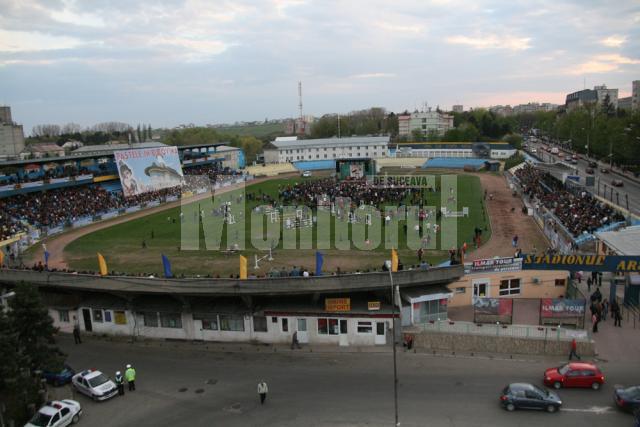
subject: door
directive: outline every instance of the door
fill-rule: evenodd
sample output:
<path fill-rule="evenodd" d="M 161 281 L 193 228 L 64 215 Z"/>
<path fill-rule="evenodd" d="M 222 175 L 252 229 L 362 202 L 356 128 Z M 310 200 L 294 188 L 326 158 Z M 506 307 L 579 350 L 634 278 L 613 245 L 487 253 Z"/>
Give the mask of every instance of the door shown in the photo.
<path fill-rule="evenodd" d="M 87 308 L 83 308 L 82 310 L 84 323 L 85 327 L 85 331 L 90 332 L 92 332 L 91 311 Z"/>
<path fill-rule="evenodd" d="M 70 425 L 72 420 L 71 412 L 70 409 L 65 407 L 66 408 L 62 408 L 60 412 L 61 416 L 61 420 L 60 425 L 63 426 Z"/>
<path fill-rule="evenodd" d="M 308 343 L 309 341 L 307 327 L 307 319 L 305 318 L 298 318 L 297 321 L 297 329 L 298 333 L 297 335 L 299 343 Z"/>
<path fill-rule="evenodd" d="M 339 322 L 339 345 L 342 346 L 347 346 L 349 345 L 348 338 L 348 323 L 347 319 L 340 319 Z"/>
<path fill-rule="evenodd" d="M 532 408 L 539 409 L 543 407 L 544 407 L 544 402 L 542 396 L 537 393 L 536 391 L 530 390 L 526 390 L 525 393 L 526 401 L 526 405 L 528 408 Z"/>
<path fill-rule="evenodd" d="M 375 343 L 377 345 L 382 345 L 386 344 L 386 322 L 382 321 L 382 322 L 378 321 L 380 322 L 376 322 L 376 326 Z"/>
<path fill-rule="evenodd" d="M 565 380 L 563 385 L 566 387 L 579 387 L 580 385 L 580 379 L 582 372 L 579 370 L 571 370 L 565 375 Z"/>

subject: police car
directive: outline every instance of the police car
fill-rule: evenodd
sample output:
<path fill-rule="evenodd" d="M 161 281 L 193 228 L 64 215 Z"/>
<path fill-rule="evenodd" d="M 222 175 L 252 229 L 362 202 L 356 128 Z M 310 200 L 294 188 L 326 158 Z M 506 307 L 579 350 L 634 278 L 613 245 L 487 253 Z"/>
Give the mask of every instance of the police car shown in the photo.
<path fill-rule="evenodd" d="M 109 399 L 117 394 L 116 384 L 100 371 L 94 369 L 90 369 L 80 372 L 72 377 L 72 384 L 78 391 L 88 396 L 97 401 Z"/>
<path fill-rule="evenodd" d="M 82 410 L 79 402 L 73 400 L 49 401 L 42 407 L 39 410 L 25 426 L 26 427 L 62 427 L 77 423 L 82 413 Z"/>

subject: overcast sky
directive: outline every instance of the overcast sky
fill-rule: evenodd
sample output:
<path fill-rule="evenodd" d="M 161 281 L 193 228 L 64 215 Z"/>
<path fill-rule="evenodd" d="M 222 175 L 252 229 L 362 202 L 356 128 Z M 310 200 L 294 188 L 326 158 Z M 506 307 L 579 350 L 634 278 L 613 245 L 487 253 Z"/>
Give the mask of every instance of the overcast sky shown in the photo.
<path fill-rule="evenodd" d="M 297 81 L 303 81 L 304 114 L 319 115 L 377 106 L 397 112 L 426 104 L 446 108 L 461 102 L 465 107 L 525 103 L 530 101 L 563 103 L 565 94 L 597 83 L 619 88 L 622 96 L 630 93 L 632 80 L 640 78 L 640 1 L 625 0 L 599 1 L 583 0 L 503 1 L 421 0 L 409 1 L 287 0 L 0 0 L 0 104 L 12 105 L 14 119 L 30 129 L 34 124 L 75 122 L 85 125 L 114 120 L 136 124 L 142 122 L 158 127 L 187 123 L 204 124 L 296 116 L 297 112 Z"/>

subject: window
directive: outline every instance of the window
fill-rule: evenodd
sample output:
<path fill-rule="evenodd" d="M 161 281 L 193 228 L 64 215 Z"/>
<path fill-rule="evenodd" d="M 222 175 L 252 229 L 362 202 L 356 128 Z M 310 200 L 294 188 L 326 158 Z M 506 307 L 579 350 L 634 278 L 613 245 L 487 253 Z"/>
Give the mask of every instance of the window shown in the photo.
<path fill-rule="evenodd" d="M 119 325 L 123 325 L 127 324 L 125 312 L 123 311 L 114 311 L 114 314 L 115 324 Z"/>
<path fill-rule="evenodd" d="M 318 324 L 318 334 L 323 335 L 329 334 L 328 333 L 328 320 L 325 318 L 320 318 L 317 320 Z"/>
<path fill-rule="evenodd" d="M 282 332 L 288 332 L 288 319 L 286 318 L 282 318 Z"/>
<path fill-rule="evenodd" d="M 52 426 L 56 424 L 60 419 L 60 414 L 58 413 L 56 413 L 52 418 L 50 422 L 51 427 Z"/>
<path fill-rule="evenodd" d="M 273 318 L 272 316 L 272 323 L 276 323 L 279 321 L 277 320 L 278 318 L 274 316 Z"/>
<path fill-rule="evenodd" d="M 220 324 L 220 331 L 244 331 L 244 319 L 243 315 L 227 314 L 219 314 Z"/>
<path fill-rule="evenodd" d="M 253 328 L 254 332 L 267 332 L 267 318 L 264 316 L 253 316 Z"/>
<path fill-rule="evenodd" d="M 555 286 L 560 286 L 564 287 L 566 283 L 566 279 L 555 279 Z"/>
<path fill-rule="evenodd" d="M 338 319 L 328 319 L 329 323 L 329 335 L 338 335 L 339 330 L 338 329 Z"/>
<path fill-rule="evenodd" d="M 217 316 L 210 316 L 212 317 L 202 319 L 202 329 L 205 330 L 219 330 L 218 321 L 218 320 Z"/>
<path fill-rule="evenodd" d="M 103 315 L 102 310 L 98 309 L 94 309 L 92 310 L 93 314 L 93 318 L 94 322 L 102 323 L 103 321 Z"/>
<path fill-rule="evenodd" d="M 182 328 L 182 322 L 180 313 L 160 313 L 160 321 L 161 327 L 166 328 Z"/>
<path fill-rule="evenodd" d="M 104 316 L 105 322 L 110 322 L 112 321 L 112 317 L 111 312 L 110 310 L 105 310 L 104 312 Z"/>
<path fill-rule="evenodd" d="M 460 294 L 466 293 L 466 287 L 456 287 L 455 289 L 455 293 Z"/>
<path fill-rule="evenodd" d="M 372 322 L 368 321 L 361 321 L 363 322 L 358 322 L 357 328 L 357 332 L 363 334 L 369 334 L 373 332 Z"/>
<path fill-rule="evenodd" d="M 63 417 L 67 415 L 70 411 L 70 409 L 66 407 L 64 407 L 63 409 L 62 407 L 61 414 Z"/>
<path fill-rule="evenodd" d="M 506 280 L 501 280 L 499 292 L 499 296 L 515 295 L 520 294 L 520 279 L 508 279 Z"/>
<path fill-rule="evenodd" d="M 68 323 L 69 321 L 69 314 L 68 310 L 58 310 L 59 320 L 61 322 Z"/>
<path fill-rule="evenodd" d="M 155 312 L 146 312 L 144 313 L 143 314 L 143 320 L 144 326 L 151 327 L 158 327 L 158 322 L 157 313 Z"/>

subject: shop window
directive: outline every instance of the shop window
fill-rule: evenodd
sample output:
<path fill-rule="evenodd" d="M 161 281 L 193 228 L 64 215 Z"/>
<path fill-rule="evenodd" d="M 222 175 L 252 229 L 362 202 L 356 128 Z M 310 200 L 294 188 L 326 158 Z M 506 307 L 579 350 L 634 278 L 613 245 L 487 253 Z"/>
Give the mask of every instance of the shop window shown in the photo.
<path fill-rule="evenodd" d="M 143 320 L 144 326 L 149 327 L 158 327 L 158 320 L 157 313 L 155 312 L 144 312 L 143 315 Z"/>
<path fill-rule="evenodd" d="M 338 319 L 324 318 L 318 318 L 318 335 L 338 335 L 339 331 L 339 324 Z"/>
<path fill-rule="evenodd" d="M 339 331 L 338 319 L 328 319 L 329 321 L 329 335 L 338 335 Z"/>
<path fill-rule="evenodd" d="M 103 321 L 103 313 L 101 309 L 94 309 L 92 310 L 93 314 L 93 321 L 98 323 L 102 323 Z"/>
<path fill-rule="evenodd" d="M 466 293 L 466 287 L 459 287 L 455 288 L 455 293 L 460 294 Z"/>
<path fill-rule="evenodd" d="M 282 332 L 288 332 L 288 319 L 286 318 L 282 318 Z"/>
<path fill-rule="evenodd" d="M 270 318 L 272 319 L 272 323 L 276 323 L 279 321 L 277 320 L 278 318 L 274 316 L 275 317 Z"/>
<path fill-rule="evenodd" d="M 123 311 L 114 311 L 114 318 L 115 324 L 119 325 L 123 325 L 127 324 L 125 312 Z"/>
<path fill-rule="evenodd" d="M 112 315 L 110 310 L 104 310 L 104 318 L 105 322 L 112 322 Z"/>
<path fill-rule="evenodd" d="M 564 287 L 566 284 L 566 279 L 555 279 L 555 286 L 560 286 Z"/>
<path fill-rule="evenodd" d="M 58 310 L 59 321 L 63 323 L 69 323 L 69 314 L 68 310 Z"/>
<path fill-rule="evenodd" d="M 160 313 L 160 321 L 161 327 L 166 328 L 182 328 L 182 322 L 180 313 Z"/>
<path fill-rule="evenodd" d="M 372 322 L 368 321 L 364 321 L 360 322 L 359 320 L 357 327 L 357 332 L 363 334 L 369 334 L 373 332 L 373 329 Z"/>
<path fill-rule="evenodd" d="M 244 315 L 226 314 L 219 315 L 220 323 L 220 331 L 244 331 Z"/>
<path fill-rule="evenodd" d="M 253 328 L 254 332 L 267 332 L 267 318 L 264 316 L 253 316 Z"/>
<path fill-rule="evenodd" d="M 212 330 L 217 331 L 218 329 L 219 331 L 218 320 L 217 316 L 210 316 L 212 317 L 202 319 L 202 329 L 205 330 Z"/>
<path fill-rule="evenodd" d="M 508 279 L 506 280 L 501 280 L 499 292 L 500 297 L 501 296 L 516 295 L 520 294 L 520 279 Z"/>
<path fill-rule="evenodd" d="M 318 320 L 317 318 L 318 326 L 318 334 L 323 335 L 327 335 L 328 333 L 328 320 L 325 318 L 319 318 Z"/>

